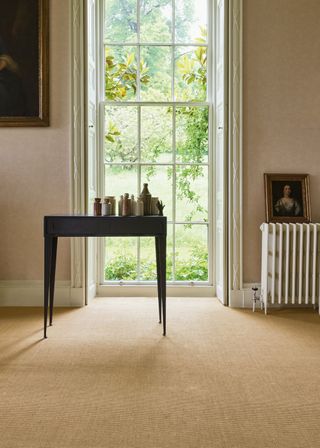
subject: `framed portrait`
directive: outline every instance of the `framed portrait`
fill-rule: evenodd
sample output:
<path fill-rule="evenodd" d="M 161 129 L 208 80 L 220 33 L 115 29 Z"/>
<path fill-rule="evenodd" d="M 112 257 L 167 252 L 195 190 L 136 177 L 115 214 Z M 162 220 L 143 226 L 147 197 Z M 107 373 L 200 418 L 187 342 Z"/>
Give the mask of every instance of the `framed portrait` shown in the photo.
<path fill-rule="evenodd" d="M 290 223 L 301 223 L 305 222 L 307 223 L 311 221 L 310 191 L 308 174 L 276 174 L 266 173 L 264 175 L 265 193 L 266 215 L 266 222 Z"/>
<path fill-rule="evenodd" d="M 1 127 L 14 126 L 49 126 L 49 121 L 49 9 L 49 0 L 0 0 L 0 123 Z"/>

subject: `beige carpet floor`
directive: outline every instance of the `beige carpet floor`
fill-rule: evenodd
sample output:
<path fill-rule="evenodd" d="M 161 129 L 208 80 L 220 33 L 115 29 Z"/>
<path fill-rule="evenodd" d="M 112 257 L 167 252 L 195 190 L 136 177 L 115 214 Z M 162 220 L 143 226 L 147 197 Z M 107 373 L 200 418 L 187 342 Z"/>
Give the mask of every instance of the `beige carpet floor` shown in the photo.
<path fill-rule="evenodd" d="M 320 448 L 320 317 L 311 310 L 289 310 L 275 311 L 270 315 L 226 308 L 213 299 L 168 299 L 168 334 L 165 338 L 157 321 L 157 305 L 155 299 L 139 298 L 98 298 L 88 307 L 77 309 L 56 309 L 53 327 L 49 328 L 47 341 L 42 339 L 42 310 L 35 308 L 0 308 L 0 448 L 209 448 Z"/>

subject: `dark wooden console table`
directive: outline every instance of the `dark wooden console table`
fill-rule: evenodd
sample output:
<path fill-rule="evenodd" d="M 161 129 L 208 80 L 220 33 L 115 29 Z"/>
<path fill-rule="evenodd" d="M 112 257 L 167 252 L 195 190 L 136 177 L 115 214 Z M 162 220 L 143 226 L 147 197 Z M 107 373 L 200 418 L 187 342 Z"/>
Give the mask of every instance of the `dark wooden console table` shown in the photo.
<path fill-rule="evenodd" d="M 57 247 L 58 237 L 116 237 L 149 236 L 155 237 L 156 258 L 157 270 L 158 304 L 159 310 L 159 322 L 163 321 L 163 335 L 166 335 L 166 248 L 167 218 L 162 216 L 130 216 L 126 217 L 112 216 L 103 216 L 99 217 L 84 215 L 53 215 L 44 217 L 44 310 L 44 338 L 47 337 L 48 304 L 50 303 L 50 313 L 49 324 L 52 325 L 53 315 L 54 293 Z"/>

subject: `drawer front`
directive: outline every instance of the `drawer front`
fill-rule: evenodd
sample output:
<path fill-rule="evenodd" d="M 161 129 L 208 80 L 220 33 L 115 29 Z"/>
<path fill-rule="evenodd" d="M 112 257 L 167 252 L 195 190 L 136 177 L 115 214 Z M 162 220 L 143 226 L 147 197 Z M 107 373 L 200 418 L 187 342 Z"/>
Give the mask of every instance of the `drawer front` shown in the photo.
<path fill-rule="evenodd" d="M 67 216 L 51 217 L 49 216 L 44 218 L 44 236 L 51 236 L 72 237 L 107 236 L 156 236 L 166 235 L 166 218 L 160 217 L 86 217 Z"/>

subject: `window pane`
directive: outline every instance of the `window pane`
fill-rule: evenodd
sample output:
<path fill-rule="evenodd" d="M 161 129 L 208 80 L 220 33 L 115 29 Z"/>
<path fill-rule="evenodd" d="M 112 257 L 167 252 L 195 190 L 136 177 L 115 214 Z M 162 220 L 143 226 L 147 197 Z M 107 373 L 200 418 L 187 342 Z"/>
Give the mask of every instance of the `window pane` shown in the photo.
<path fill-rule="evenodd" d="M 140 194 L 143 183 L 148 182 L 151 194 L 165 204 L 164 213 L 168 218 L 167 259 L 167 281 L 208 281 L 208 254 L 209 160 L 208 137 L 209 108 L 201 102 L 207 101 L 207 47 L 211 40 L 207 38 L 209 0 L 104 0 L 105 76 L 105 97 L 108 104 L 105 108 L 105 138 L 104 142 L 105 178 L 105 195 L 116 196 L 117 202 L 123 193 Z M 106 238 L 106 255 L 105 276 L 106 280 L 156 281 L 155 238 Z M 175 101 L 189 102 L 189 107 L 174 106 Z M 133 105 L 118 104 L 128 100 Z M 188 222 L 188 224 L 176 224 L 176 222 Z M 175 142 L 175 155 L 173 151 L 173 142 Z M 166 107 L 161 102 L 170 103 Z"/>
<path fill-rule="evenodd" d="M 189 47 L 181 46 L 176 48 L 175 79 L 175 99 L 179 101 L 206 101 L 207 80 L 207 76 L 206 72 L 207 68 L 207 51 L 206 47 Z"/>
<path fill-rule="evenodd" d="M 175 251 L 176 259 L 175 280 L 184 281 L 208 281 L 208 230 L 206 225 L 191 225 L 187 227 L 184 225 L 176 225 L 176 249 Z"/>
<path fill-rule="evenodd" d="M 176 107 L 176 159 L 178 162 L 207 163 L 208 161 L 208 117 L 209 109 L 206 107 Z"/>
<path fill-rule="evenodd" d="M 207 0 L 176 0 L 176 11 L 175 15 L 176 21 L 176 42 L 193 43 L 206 43 L 207 39 Z"/>
<path fill-rule="evenodd" d="M 125 166 L 117 165 L 113 166 L 105 165 L 105 195 L 116 196 L 117 202 L 120 198 L 120 195 L 127 193 L 136 195 L 137 191 L 137 167 L 132 165 L 123 165 Z M 118 206 L 117 208 L 116 214 L 118 214 Z"/>
<path fill-rule="evenodd" d="M 105 0 L 105 25 L 104 30 L 105 40 L 109 42 L 137 42 L 137 0 L 125 0 L 125 2 L 117 0 Z"/>
<path fill-rule="evenodd" d="M 176 171 L 176 217 L 177 221 L 208 221 L 208 170 L 207 166 L 192 165 L 187 165 L 185 166 L 177 166 Z"/>
<path fill-rule="evenodd" d="M 144 237 L 140 239 L 140 280 L 157 280 L 156 266 L 155 245 L 155 238 L 151 237 Z"/>
<path fill-rule="evenodd" d="M 167 281 L 171 281 L 174 279 L 173 276 L 173 260 L 174 256 L 173 251 L 173 225 L 171 224 L 167 224 L 167 246 L 166 250 L 167 254 L 166 261 L 166 277 Z"/>
<path fill-rule="evenodd" d="M 141 107 L 141 159 L 145 162 L 172 162 L 172 108 L 164 107 L 149 107 Z"/>
<path fill-rule="evenodd" d="M 142 166 L 141 171 L 141 179 L 142 183 L 147 182 L 149 185 L 149 190 L 153 197 L 158 197 L 165 205 L 164 209 L 163 214 L 168 217 L 168 221 L 172 219 L 172 166 Z M 142 191 L 142 185 L 139 190 Z"/>
<path fill-rule="evenodd" d="M 105 240 L 105 280 L 137 280 L 137 238 L 129 237 L 121 238 L 123 237 L 111 238 L 107 237 Z"/>
<path fill-rule="evenodd" d="M 107 101 L 128 101 L 136 99 L 137 81 L 137 59 L 136 57 L 137 51 L 136 47 L 123 47 L 114 46 L 110 47 L 105 47 L 105 96 Z"/>
<path fill-rule="evenodd" d="M 163 0 L 159 2 L 159 0 L 145 0 L 141 2 L 140 20 L 141 18 L 140 33 L 140 41 L 143 42 L 154 43 L 161 42 L 171 42 L 172 38 L 172 0 Z"/>
<path fill-rule="evenodd" d="M 138 108 L 133 106 L 127 107 L 120 106 L 116 107 L 105 106 L 105 161 L 110 162 L 123 162 L 132 163 L 137 161 L 138 155 Z"/>
<path fill-rule="evenodd" d="M 151 237 L 145 238 L 140 238 L 140 281 L 148 280 L 148 281 L 157 279 L 156 270 L 155 242 L 155 238 Z M 169 281 L 173 279 L 172 271 L 173 261 L 173 226 L 169 224 L 167 227 L 167 251 L 166 264 L 167 280 Z"/>
<path fill-rule="evenodd" d="M 171 66 L 172 52 L 170 47 L 158 46 L 141 46 L 141 70 L 144 70 L 141 74 L 141 100 L 146 101 L 170 101 L 172 97 L 171 88 Z"/>

